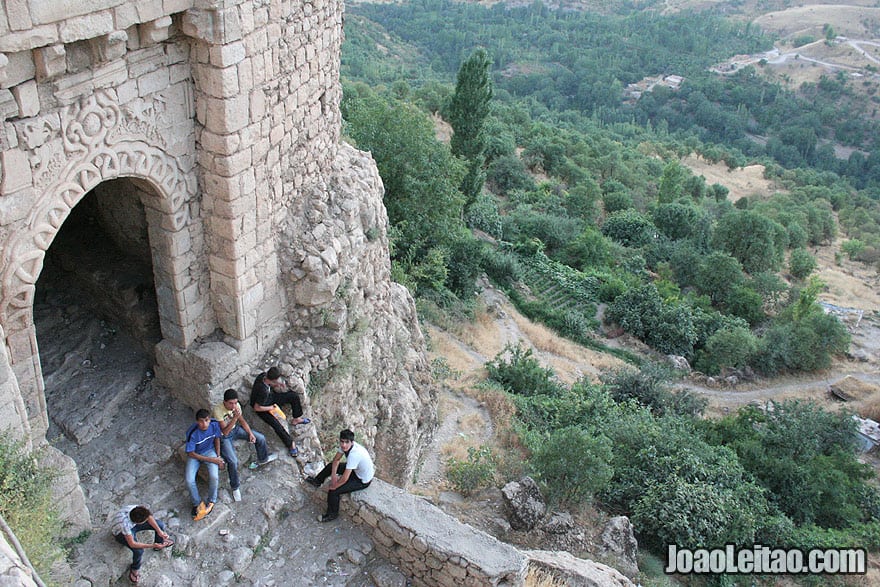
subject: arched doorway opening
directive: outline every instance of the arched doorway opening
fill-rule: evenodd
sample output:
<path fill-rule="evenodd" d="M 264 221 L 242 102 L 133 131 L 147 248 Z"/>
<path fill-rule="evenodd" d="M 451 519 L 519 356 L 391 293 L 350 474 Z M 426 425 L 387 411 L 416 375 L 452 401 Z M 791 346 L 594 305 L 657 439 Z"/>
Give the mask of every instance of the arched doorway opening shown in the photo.
<path fill-rule="evenodd" d="M 132 178 L 121 178 L 102 182 L 84 196 L 70 212 L 47 251 L 34 294 L 34 319 L 49 419 L 48 439 L 62 435 L 81 446 L 100 434 L 111 424 L 119 407 L 134 400 L 153 376 L 153 349 L 161 336 L 147 221 L 143 201 L 155 196 L 155 190 L 147 182 Z"/>

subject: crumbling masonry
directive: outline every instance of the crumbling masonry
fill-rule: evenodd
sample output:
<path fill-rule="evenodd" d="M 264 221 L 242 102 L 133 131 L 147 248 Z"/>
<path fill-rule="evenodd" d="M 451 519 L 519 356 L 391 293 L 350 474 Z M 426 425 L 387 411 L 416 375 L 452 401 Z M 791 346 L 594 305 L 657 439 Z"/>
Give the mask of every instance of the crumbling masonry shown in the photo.
<path fill-rule="evenodd" d="M 149 287 L 135 289 L 134 297 L 153 296 L 158 319 L 158 342 L 148 340 L 159 380 L 190 406 L 207 405 L 227 386 L 239 387 L 267 355 L 282 363 L 296 383 L 318 390 L 311 399 L 314 412 L 329 427 L 341 422 L 342 403 L 332 396 L 345 391 L 347 406 L 359 415 L 355 423 L 373 446 L 386 479 L 404 484 L 411 478 L 418 450 L 435 426 L 433 398 L 412 299 L 390 279 L 382 186 L 371 158 L 340 143 L 339 68 L 343 8 L 341 0 L 4 0 L 0 14 L 0 207 L 0 397 L 0 426 L 36 446 L 44 444 L 48 422 L 33 304 L 48 252 L 73 210 L 87 198 L 109 240 L 151 269 Z M 74 465 L 68 462 L 67 503 L 72 504 L 74 529 L 85 526 Z M 319 390 L 339 364 L 333 395 Z M 98 284 L 98 289 L 116 289 L 116 284 Z"/>

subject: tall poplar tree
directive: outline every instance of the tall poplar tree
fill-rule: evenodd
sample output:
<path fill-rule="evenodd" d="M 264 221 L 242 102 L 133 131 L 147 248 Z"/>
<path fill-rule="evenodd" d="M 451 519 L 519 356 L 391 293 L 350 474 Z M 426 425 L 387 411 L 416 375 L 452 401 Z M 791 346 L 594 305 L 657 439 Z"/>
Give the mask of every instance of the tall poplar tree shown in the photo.
<path fill-rule="evenodd" d="M 493 94 L 489 71 L 491 61 L 486 51 L 479 47 L 460 67 L 457 77 L 456 89 L 449 106 L 447 118 L 454 131 L 451 141 L 451 150 L 453 154 L 465 160 L 467 164 L 467 173 L 462 183 L 461 190 L 466 199 L 466 208 L 475 201 L 482 189 L 485 178 L 484 173 L 486 140 L 484 133 L 484 123 L 489 111 L 489 103 Z"/>

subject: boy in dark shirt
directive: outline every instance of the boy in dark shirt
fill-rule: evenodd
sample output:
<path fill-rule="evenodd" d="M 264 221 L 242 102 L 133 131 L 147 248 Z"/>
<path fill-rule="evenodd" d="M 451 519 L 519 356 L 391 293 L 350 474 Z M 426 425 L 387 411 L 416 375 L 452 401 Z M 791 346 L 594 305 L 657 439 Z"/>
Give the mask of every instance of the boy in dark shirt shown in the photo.
<path fill-rule="evenodd" d="M 250 400 L 250 405 L 258 416 L 271 427 L 282 441 L 292 457 L 298 456 L 298 450 L 292 437 L 283 425 L 281 420 L 285 418 L 279 406 L 289 404 L 292 418 L 291 425 L 308 424 L 311 420 L 302 416 L 302 407 L 297 393 L 287 390 L 286 386 L 281 380 L 280 369 L 273 367 L 257 376 L 253 385 Z"/>

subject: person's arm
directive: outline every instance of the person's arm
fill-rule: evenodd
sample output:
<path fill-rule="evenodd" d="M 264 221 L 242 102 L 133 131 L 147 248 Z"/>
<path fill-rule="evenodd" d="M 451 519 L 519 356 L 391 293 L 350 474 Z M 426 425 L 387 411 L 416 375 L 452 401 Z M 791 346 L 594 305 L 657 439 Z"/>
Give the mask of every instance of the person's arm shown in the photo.
<path fill-rule="evenodd" d="M 333 459 L 331 469 L 331 479 L 330 488 L 334 488 L 336 484 L 338 475 L 337 476 L 337 471 L 338 465 L 342 458 L 343 454 L 341 451 L 337 451 L 337 452 Z"/>
<path fill-rule="evenodd" d="M 229 419 L 228 423 L 223 423 L 225 422 L 218 419 L 218 423 L 220 427 L 223 436 L 227 436 L 232 430 L 240 419 L 240 409 L 236 414 L 234 411 L 232 418 Z"/>
<path fill-rule="evenodd" d="M 203 462 L 211 463 L 219 465 L 221 468 L 226 464 L 221 457 L 213 457 L 205 455 L 200 454 L 194 451 L 191 451 L 186 454 L 190 457 L 197 460 Z M 219 437 L 215 441 L 215 446 L 219 446 Z M 217 450 L 217 454 L 219 454 L 219 447 Z"/>
<path fill-rule="evenodd" d="M 337 477 L 334 472 L 334 477 L 329 487 L 330 491 L 338 488 L 345 484 L 349 478 L 353 469 L 346 468 L 344 472 L 341 477 Z"/>
<path fill-rule="evenodd" d="M 221 439 L 219 435 L 214 437 L 214 446 L 216 455 L 221 455 L 220 444 Z M 215 461 L 221 469 L 225 467 L 225 462 L 221 457 L 217 457 Z"/>
<path fill-rule="evenodd" d="M 256 438 L 251 429 L 249 425 L 246 421 L 242 415 L 239 415 L 238 422 L 241 427 L 247 432 L 248 436 L 248 440 L 251 444 L 256 442 Z"/>
<path fill-rule="evenodd" d="M 152 527 L 156 534 L 158 536 L 164 540 L 168 540 L 169 536 L 165 531 L 160 528 L 155 519 L 154 516 L 150 515 L 147 520 L 147 523 Z"/>
<path fill-rule="evenodd" d="M 137 549 L 160 549 L 165 547 L 162 543 L 143 543 L 137 542 L 132 534 L 125 534 L 125 539 L 127 544 L 130 548 Z M 167 538 L 167 535 L 164 537 Z"/>
<path fill-rule="evenodd" d="M 255 412 L 270 412 L 278 406 L 275 404 L 265 406 L 255 402 L 253 408 Z"/>

